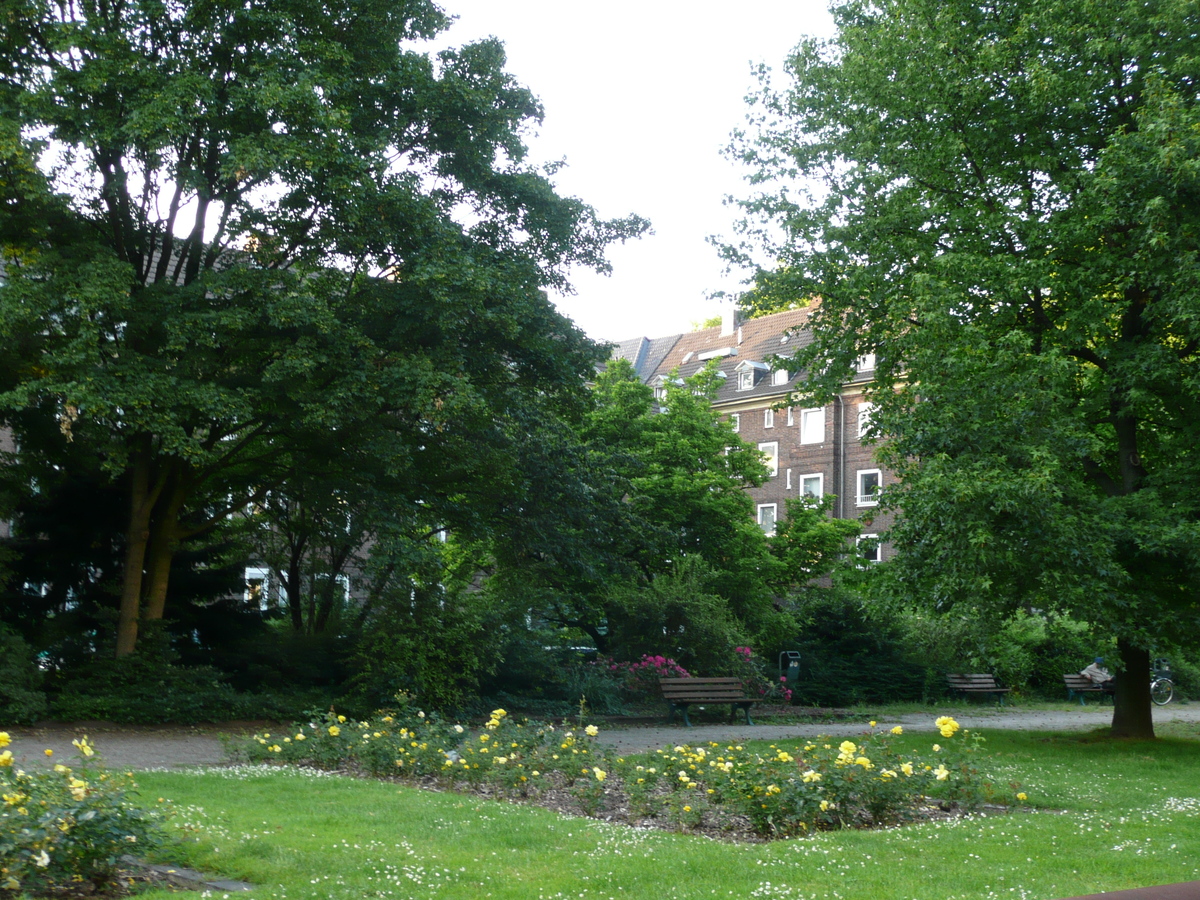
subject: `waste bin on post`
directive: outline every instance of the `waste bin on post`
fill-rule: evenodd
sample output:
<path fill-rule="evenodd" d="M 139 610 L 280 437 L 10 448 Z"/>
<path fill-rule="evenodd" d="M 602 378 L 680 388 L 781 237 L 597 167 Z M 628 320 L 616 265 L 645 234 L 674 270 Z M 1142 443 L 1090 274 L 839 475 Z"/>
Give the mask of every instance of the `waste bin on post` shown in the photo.
<path fill-rule="evenodd" d="M 796 651 L 782 651 L 779 657 L 779 672 L 781 682 L 785 682 L 790 685 L 795 685 L 799 679 L 799 667 L 800 653 Z"/>

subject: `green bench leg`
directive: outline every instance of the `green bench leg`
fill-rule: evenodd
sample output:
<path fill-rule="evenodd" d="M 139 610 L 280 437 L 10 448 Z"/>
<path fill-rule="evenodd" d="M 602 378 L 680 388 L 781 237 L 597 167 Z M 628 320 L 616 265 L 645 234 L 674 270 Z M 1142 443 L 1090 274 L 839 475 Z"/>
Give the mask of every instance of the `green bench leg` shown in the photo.
<path fill-rule="evenodd" d="M 686 727 L 692 727 L 688 715 L 688 703 L 677 703 L 672 701 L 668 701 L 669 708 L 668 721 L 668 725 L 673 723 L 675 711 L 677 709 L 681 710 L 683 722 Z"/>
<path fill-rule="evenodd" d="M 750 715 L 750 710 L 752 703 L 742 702 L 744 703 L 731 703 L 731 714 L 730 718 L 731 724 L 735 717 L 735 712 L 737 708 L 741 708 L 745 716 L 746 724 L 750 725 L 754 724 Z"/>

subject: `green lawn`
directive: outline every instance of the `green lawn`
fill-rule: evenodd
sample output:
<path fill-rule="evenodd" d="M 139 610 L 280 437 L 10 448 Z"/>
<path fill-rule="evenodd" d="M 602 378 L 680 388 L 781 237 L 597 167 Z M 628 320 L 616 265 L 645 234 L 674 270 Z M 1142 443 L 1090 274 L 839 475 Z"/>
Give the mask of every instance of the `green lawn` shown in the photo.
<path fill-rule="evenodd" d="M 1053 898 L 1200 879 L 1200 727 L 1170 725 L 1156 743 L 1112 743 L 1086 735 L 989 733 L 990 770 L 1028 794 L 1030 810 L 873 832 L 829 832 L 805 839 L 739 846 L 687 835 L 635 830 L 508 804 L 369 781 L 295 771 L 228 770 L 203 773 L 147 772 L 139 777 L 146 801 L 164 797 L 179 811 L 176 820 L 194 835 L 176 861 L 260 885 L 251 898 L 507 898 L 531 900 L 566 898 L 696 898 L 705 897 L 948 900 L 955 898 Z M 929 736 L 905 735 L 916 746 Z M 157 891 L 145 898 L 178 897 Z"/>

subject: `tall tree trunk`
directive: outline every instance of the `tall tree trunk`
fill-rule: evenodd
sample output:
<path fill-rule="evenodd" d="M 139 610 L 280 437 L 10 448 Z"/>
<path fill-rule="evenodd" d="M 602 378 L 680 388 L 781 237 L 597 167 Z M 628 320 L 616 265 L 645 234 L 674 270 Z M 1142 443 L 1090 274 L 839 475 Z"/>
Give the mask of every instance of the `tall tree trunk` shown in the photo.
<path fill-rule="evenodd" d="M 164 616 L 171 565 L 179 543 L 179 517 L 186 495 L 185 489 L 177 476 L 172 476 L 166 504 L 159 503 L 159 507 L 163 509 L 161 515 L 155 516 L 150 523 L 151 532 L 146 565 L 144 616 L 145 620 L 161 620 Z"/>
<path fill-rule="evenodd" d="M 1118 647 L 1123 667 L 1117 676 L 1112 732 L 1113 737 L 1141 739 L 1155 739 L 1149 676 L 1151 665 L 1150 651 L 1135 647 L 1124 640 L 1118 640 Z"/>
<path fill-rule="evenodd" d="M 150 436 L 138 437 L 130 458 L 131 476 L 129 517 L 126 532 L 126 549 L 117 630 L 116 654 L 118 658 L 130 655 L 136 649 L 146 550 L 150 534 L 151 514 L 161 486 L 152 483 L 152 470 Z"/>

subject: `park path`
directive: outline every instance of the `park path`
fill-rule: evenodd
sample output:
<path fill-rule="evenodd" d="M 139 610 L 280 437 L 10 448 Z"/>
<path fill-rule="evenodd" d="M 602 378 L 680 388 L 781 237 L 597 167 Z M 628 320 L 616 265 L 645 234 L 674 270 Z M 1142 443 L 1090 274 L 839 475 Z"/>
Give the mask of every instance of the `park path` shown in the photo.
<path fill-rule="evenodd" d="M 7 729 L 14 740 L 10 748 L 19 766 L 73 762 L 77 756 L 71 740 L 87 735 L 109 767 L 127 769 L 171 768 L 221 764 L 225 760 L 220 733 L 244 733 L 264 727 L 259 723 L 188 727 L 122 726 L 99 722 Z M 633 752 L 667 746 L 760 739 L 785 741 L 819 736 L 850 737 L 868 732 L 868 724 L 822 723 L 785 725 L 703 724 L 692 727 L 653 725 L 602 728 L 599 741 L 621 752 Z M 1047 731 L 1091 730 L 1110 724 L 1112 708 L 1091 706 L 1066 710 L 1033 710 L 1009 707 L 968 709 L 955 707 L 878 720 L 876 729 L 888 729 L 901 724 L 906 731 L 935 732 L 934 719 L 941 714 L 953 715 L 964 728 L 986 731 L 993 729 Z M 1172 722 L 1200 723 L 1200 703 L 1173 704 L 1153 710 L 1156 726 Z M 45 748 L 54 751 L 49 758 L 44 753 Z"/>

